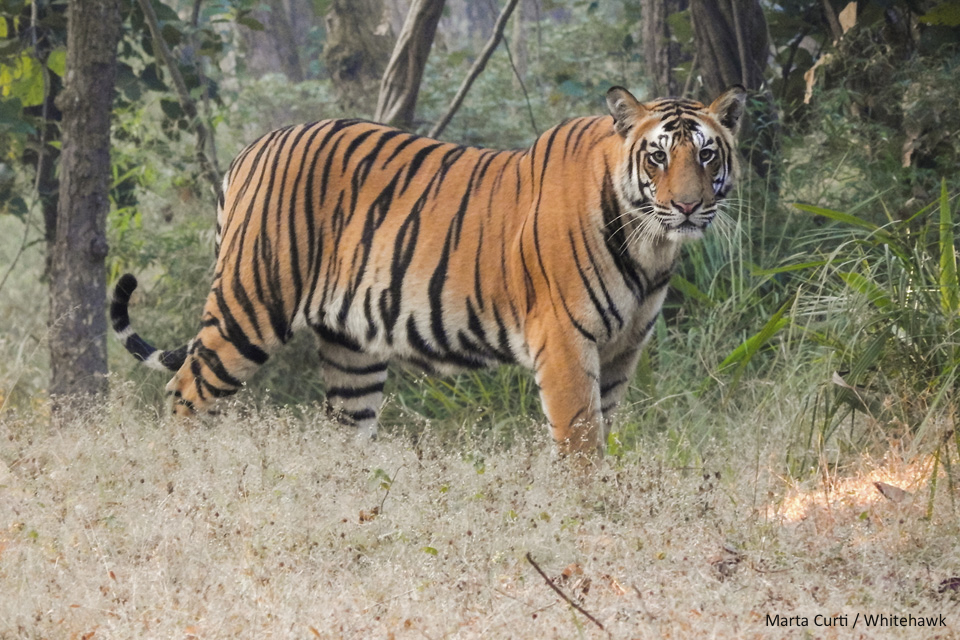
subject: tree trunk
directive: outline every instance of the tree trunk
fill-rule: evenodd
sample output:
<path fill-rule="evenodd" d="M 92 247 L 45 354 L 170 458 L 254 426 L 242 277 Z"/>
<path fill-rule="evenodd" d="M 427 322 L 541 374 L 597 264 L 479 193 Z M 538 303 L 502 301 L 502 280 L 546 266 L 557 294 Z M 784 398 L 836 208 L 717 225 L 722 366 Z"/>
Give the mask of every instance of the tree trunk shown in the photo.
<path fill-rule="evenodd" d="M 682 80 L 676 77 L 675 69 L 684 59 L 680 43 L 673 39 L 671 29 L 667 19 L 670 15 L 688 9 L 689 0 L 641 0 L 643 47 L 647 70 L 652 82 L 654 96 L 680 96 L 683 87 Z"/>
<path fill-rule="evenodd" d="M 753 93 L 755 100 L 741 137 L 742 145 L 751 164 L 760 176 L 769 179 L 772 190 L 776 193 L 780 126 L 772 95 L 764 86 L 764 76 L 769 49 L 767 26 L 759 0 L 689 0 L 701 77 L 708 96 L 713 99 L 733 84 L 741 84 Z"/>
<path fill-rule="evenodd" d="M 323 54 L 327 68 L 336 88 L 341 105 L 349 111 L 358 110 L 368 113 L 375 100 L 379 82 L 390 56 L 393 45 L 389 22 L 384 14 L 383 0 L 333 0 L 325 17 L 327 38 Z"/>
<path fill-rule="evenodd" d="M 104 260 L 108 252 L 105 229 L 110 174 L 110 123 L 115 81 L 117 49 L 121 33 L 121 0 L 71 0 L 68 9 L 67 69 L 65 85 L 56 102 L 63 115 L 60 172 L 60 193 L 55 241 L 51 260 L 49 342 L 52 375 L 50 396 L 100 393 L 106 390 L 106 294 Z"/>
<path fill-rule="evenodd" d="M 734 84 L 740 84 L 749 89 L 758 90 L 763 83 L 769 47 L 766 22 L 758 0 L 689 0 L 699 63 L 705 88 L 710 95 L 715 97 Z"/>
<path fill-rule="evenodd" d="M 436 32 L 437 25 L 444 6 L 444 0 L 413 0 L 381 83 L 375 120 L 404 128 L 410 128 L 413 122 L 415 107 L 423 72 Z"/>

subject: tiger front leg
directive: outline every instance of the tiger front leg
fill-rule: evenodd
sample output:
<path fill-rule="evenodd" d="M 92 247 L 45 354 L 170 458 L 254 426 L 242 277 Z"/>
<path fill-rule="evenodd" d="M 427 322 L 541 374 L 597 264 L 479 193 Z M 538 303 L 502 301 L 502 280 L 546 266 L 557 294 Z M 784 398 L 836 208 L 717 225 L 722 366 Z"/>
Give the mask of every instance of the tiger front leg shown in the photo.
<path fill-rule="evenodd" d="M 579 337 L 561 336 L 556 332 L 545 337 L 535 364 L 536 381 L 539 387 L 544 412 L 550 423 L 551 433 L 563 455 L 576 453 L 593 454 L 602 453 L 602 433 L 601 400 L 599 380 L 599 360 L 596 348 L 593 343 Z"/>

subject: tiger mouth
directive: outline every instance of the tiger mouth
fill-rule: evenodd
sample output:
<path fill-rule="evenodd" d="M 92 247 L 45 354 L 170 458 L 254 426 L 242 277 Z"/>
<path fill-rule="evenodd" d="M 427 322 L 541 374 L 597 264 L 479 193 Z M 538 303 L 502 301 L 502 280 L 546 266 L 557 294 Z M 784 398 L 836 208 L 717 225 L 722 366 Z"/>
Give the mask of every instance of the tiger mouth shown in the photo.
<path fill-rule="evenodd" d="M 668 231 L 683 234 L 694 234 L 701 233 L 711 226 L 714 219 L 712 215 L 708 217 L 699 217 L 695 220 L 687 219 L 677 223 L 670 224 L 666 224 Z"/>

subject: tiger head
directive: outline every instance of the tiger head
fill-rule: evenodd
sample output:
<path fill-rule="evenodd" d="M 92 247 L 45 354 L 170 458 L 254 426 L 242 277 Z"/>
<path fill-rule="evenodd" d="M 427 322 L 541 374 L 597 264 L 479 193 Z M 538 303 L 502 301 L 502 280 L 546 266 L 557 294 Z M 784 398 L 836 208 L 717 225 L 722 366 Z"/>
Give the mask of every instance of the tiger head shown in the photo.
<path fill-rule="evenodd" d="M 744 109 L 746 93 L 740 85 L 730 89 L 708 106 L 689 99 L 662 99 L 643 104 L 623 87 L 612 87 L 607 94 L 607 104 L 623 146 L 623 159 L 616 182 L 620 198 L 636 220 L 636 237 L 661 238 L 675 242 L 700 238 L 716 216 L 718 204 L 731 189 L 739 169 L 735 147 L 735 140 Z"/>

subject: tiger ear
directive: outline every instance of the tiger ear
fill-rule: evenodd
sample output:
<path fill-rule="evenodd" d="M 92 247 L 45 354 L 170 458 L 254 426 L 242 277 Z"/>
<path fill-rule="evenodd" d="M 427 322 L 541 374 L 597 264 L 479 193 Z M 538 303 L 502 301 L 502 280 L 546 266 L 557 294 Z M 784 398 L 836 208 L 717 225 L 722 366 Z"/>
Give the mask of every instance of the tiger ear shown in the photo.
<path fill-rule="evenodd" d="M 647 109 L 625 88 L 618 86 L 614 86 L 607 91 L 606 100 L 609 111 L 614 119 L 614 128 L 622 137 L 626 137 L 627 133 L 646 115 Z"/>
<path fill-rule="evenodd" d="M 745 107 L 747 93 L 745 88 L 741 85 L 734 85 L 710 104 L 708 109 L 717 119 L 721 125 L 728 129 L 735 138 L 740 128 L 741 120 Z"/>

